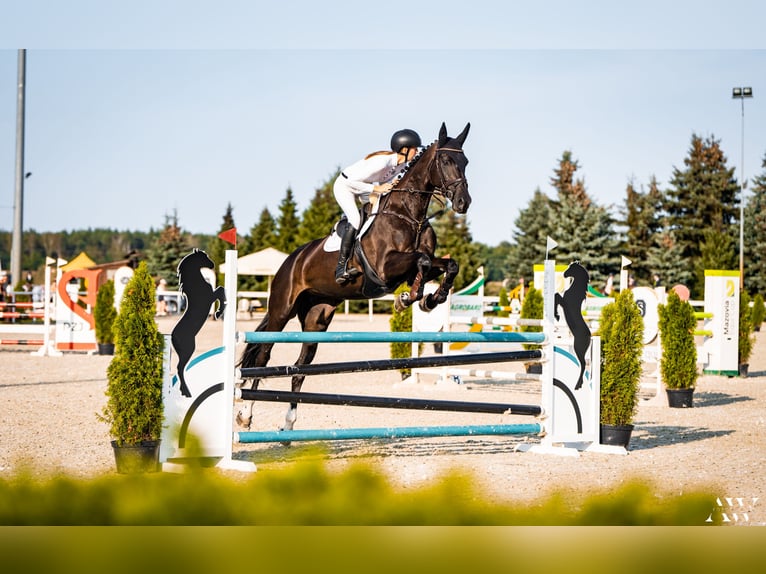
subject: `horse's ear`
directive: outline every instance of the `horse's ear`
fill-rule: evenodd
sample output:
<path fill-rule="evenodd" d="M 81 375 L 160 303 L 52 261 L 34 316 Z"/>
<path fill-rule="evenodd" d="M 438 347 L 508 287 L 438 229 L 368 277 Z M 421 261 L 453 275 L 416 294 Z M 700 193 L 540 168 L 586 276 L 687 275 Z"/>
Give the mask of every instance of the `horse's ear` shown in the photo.
<path fill-rule="evenodd" d="M 463 131 L 456 137 L 456 141 L 460 143 L 461 148 L 464 143 L 470 129 L 470 123 L 471 122 L 467 123 Z"/>
<path fill-rule="evenodd" d="M 448 139 L 447 130 L 445 123 L 443 122 L 440 129 L 438 139 L 438 146 L 440 147 L 444 145 Z"/>

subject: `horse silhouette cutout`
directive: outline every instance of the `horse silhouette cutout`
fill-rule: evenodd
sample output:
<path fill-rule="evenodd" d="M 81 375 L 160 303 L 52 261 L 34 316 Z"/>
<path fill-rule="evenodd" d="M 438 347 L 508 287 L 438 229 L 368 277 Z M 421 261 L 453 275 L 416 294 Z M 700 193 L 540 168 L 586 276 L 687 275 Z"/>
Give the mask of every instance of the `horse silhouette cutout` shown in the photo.
<path fill-rule="evenodd" d="M 585 357 L 591 341 L 591 333 L 582 313 L 582 304 L 586 297 L 589 280 L 589 275 L 586 269 L 577 262 L 572 262 L 564 273 L 564 277 L 573 279 L 562 294 L 555 293 L 554 316 L 559 321 L 559 306 L 563 309 L 565 321 L 574 338 L 574 350 L 580 365 L 580 371 L 578 380 L 574 388 L 576 390 L 580 389 L 582 385 L 586 366 Z"/>
<path fill-rule="evenodd" d="M 336 283 L 334 274 L 337 263 L 337 252 L 329 252 L 324 249 L 327 238 L 316 239 L 301 246 L 291 253 L 274 276 L 266 315 L 255 331 L 282 331 L 289 320 L 297 316 L 303 331 L 327 331 L 338 305 L 344 301 L 375 298 L 394 291 L 405 282 L 411 287 L 395 299 L 395 309 L 402 310 L 417 302 L 426 312 L 445 302 L 459 270 L 457 262 L 449 257 L 435 257 L 437 237 L 430 223 L 429 205 L 435 197 L 446 209 L 447 201 L 455 213 L 466 213 L 471 202 L 465 171 L 468 161 L 462 148 L 469 131 L 469 123 L 457 137 L 448 137 L 446 125 L 442 124 L 437 139 L 418 154 L 409 164 L 390 192 L 380 198 L 375 218 L 360 239 L 349 262 L 349 267 L 367 271 L 342 285 Z M 268 364 L 273 344 L 250 343 L 245 349 L 240 361 L 241 367 L 259 367 Z M 300 365 L 312 363 L 317 349 L 317 343 L 304 343 L 295 364 Z M 252 421 L 253 402 L 249 402 L 237 415 L 238 424 L 249 428 Z M 296 419 L 297 404 L 292 402 L 285 418 L 285 429 L 292 429 Z M 435 293 L 424 294 L 425 283 L 441 277 L 441 282 Z M 292 392 L 299 392 L 305 376 L 295 376 L 292 380 Z M 251 389 L 257 389 L 259 379 L 253 379 Z"/>
<path fill-rule="evenodd" d="M 215 270 L 215 264 L 204 251 L 195 248 L 192 253 L 185 256 L 179 264 L 177 270 L 179 281 L 179 289 L 185 298 L 187 304 L 183 315 L 171 332 L 171 343 L 178 357 L 177 373 L 180 383 L 180 393 L 186 397 L 191 397 L 191 393 L 186 383 L 184 371 L 196 348 L 196 337 L 206 321 L 214 303 L 219 302 L 213 316 L 218 320 L 224 313 L 226 303 L 225 290 L 221 285 L 214 289 L 206 280 L 200 271 L 204 268 Z"/>

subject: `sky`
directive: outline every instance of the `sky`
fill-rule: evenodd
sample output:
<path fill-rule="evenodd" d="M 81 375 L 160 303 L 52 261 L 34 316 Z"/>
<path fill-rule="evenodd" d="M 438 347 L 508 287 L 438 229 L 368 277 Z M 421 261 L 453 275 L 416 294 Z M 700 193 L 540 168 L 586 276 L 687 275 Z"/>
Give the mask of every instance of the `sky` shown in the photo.
<path fill-rule="evenodd" d="M 511 240 L 515 220 L 538 188 L 553 197 L 550 179 L 564 151 L 572 151 L 589 194 L 602 206 L 622 206 L 629 181 L 639 190 L 654 176 L 666 188 L 675 168 L 683 169 L 693 134 L 718 139 L 739 180 L 743 157 L 746 178 L 761 174 L 766 153 L 766 46 L 759 29 L 766 12 L 754 2 L 644 2 L 641 7 L 622 8 L 613 2 L 488 2 L 420 2 L 396 16 L 360 14 L 357 1 L 271 3 L 225 0 L 214 4 L 196 1 L 134 2 L 117 7 L 101 2 L 48 3 L 33 0 L 5 5 L 0 30 L 0 230 L 12 230 L 16 155 L 18 48 L 26 48 L 25 171 L 33 174 L 24 181 L 24 229 L 51 231 L 96 228 L 127 230 L 159 229 L 174 212 L 183 230 L 215 234 L 230 203 L 239 232 L 247 234 L 266 206 L 275 216 L 289 186 L 302 212 L 333 172 L 388 144 L 392 132 L 405 127 L 417 130 L 426 143 L 434 140 L 443 121 L 453 136 L 472 123 L 464 149 L 470 162 L 466 172 L 473 201 L 467 217 L 474 240 L 492 245 Z M 742 102 L 731 98 L 733 86 L 752 86 L 755 97 L 744 102 L 744 157 L 742 151 Z"/>

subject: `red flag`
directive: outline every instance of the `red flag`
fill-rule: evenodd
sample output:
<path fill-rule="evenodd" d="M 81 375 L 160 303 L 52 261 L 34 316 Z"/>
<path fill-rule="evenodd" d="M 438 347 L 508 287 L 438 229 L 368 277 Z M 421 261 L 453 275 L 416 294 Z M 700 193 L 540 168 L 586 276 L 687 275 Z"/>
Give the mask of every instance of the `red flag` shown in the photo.
<path fill-rule="evenodd" d="M 217 236 L 221 239 L 228 242 L 236 247 L 237 233 L 236 228 L 232 228 L 222 232 Z"/>

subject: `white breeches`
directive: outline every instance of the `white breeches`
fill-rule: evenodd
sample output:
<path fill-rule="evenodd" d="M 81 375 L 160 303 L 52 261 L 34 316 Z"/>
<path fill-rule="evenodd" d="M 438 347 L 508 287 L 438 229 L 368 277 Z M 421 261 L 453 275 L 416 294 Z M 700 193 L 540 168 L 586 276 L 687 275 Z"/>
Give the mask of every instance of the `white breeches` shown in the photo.
<path fill-rule="evenodd" d="M 335 199 L 345 214 L 350 224 L 358 231 L 361 221 L 359 207 L 356 200 L 357 195 L 351 187 L 345 183 L 341 176 L 334 184 L 333 190 Z M 369 198 L 369 194 L 365 193 L 359 195 L 359 199 L 364 202 L 365 198 Z"/>

